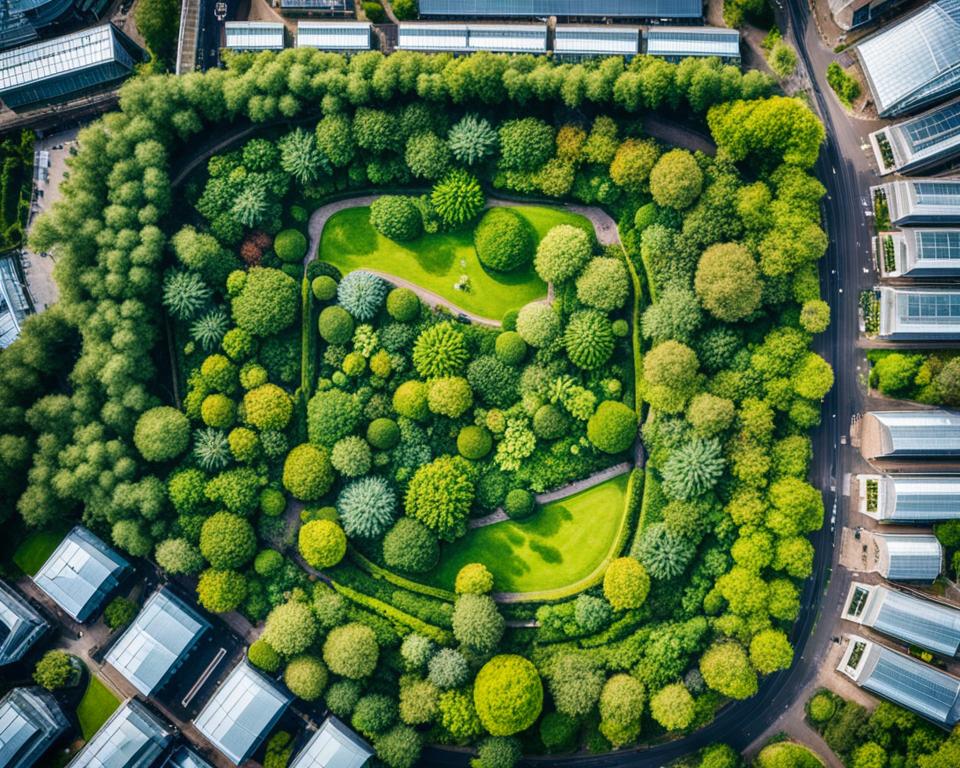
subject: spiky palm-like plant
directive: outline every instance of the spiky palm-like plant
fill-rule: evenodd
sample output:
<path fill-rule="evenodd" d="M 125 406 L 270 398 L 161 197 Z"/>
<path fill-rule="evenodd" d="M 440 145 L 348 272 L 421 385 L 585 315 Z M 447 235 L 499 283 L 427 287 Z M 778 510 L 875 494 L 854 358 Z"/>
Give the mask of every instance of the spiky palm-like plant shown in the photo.
<path fill-rule="evenodd" d="M 208 302 L 212 294 L 211 290 L 197 273 L 186 271 L 170 271 L 164 279 L 162 300 L 164 305 L 173 316 L 180 320 L 189 320 L 196 316 Z"/>
<path fill-rule="evenodd" d="M 471 166 L 481 162 L 495 152 L 498 141 L 498 133 L 487 120 L 468 113 L 451 128 L 448 135 L 448 145 L 456 160 L 465 165 Z"/>
<path fill-rule="evenodd" d="M 696 548 L 692 542 L 667 530 L 663 523 L 654 523 L 645 530 L 639 543 L 638 552 L 639 558 L 651 577 L 662 580 L 673 578 L 682 574 L 692 557 Z"/>
<path fill-rule="evenodd" d="M 317 145 L 314 134 L 298 128 L 286 136 L 278 143 L 281 153 L 281 159 L 280 163 L 283 170 L 292 176 L 300 183 L 304 185 L 315 182 L 322 172 L 328 172 L 332 169 Z"/>
<path fill-rule="evenodd" d="M 462 170 L 454 170 L 434 186 L 431 195 L 431 201 L 438 214 L 446 226 L 454 228 L 462 226 L 476 217 L 482 211 L 485 201 L 484 193 L 477 178 Z"/>
<path fill-rule="evenodd" d="M 232 207 L 232 213 L 240 223 L 247 227 L 254 227 L 261 223 L 265 216 L 268 208 L 265 188 L 259 184 L 250 184 L 239 193 Z"/>
<path fill-rule="evenodd" d="M 720 443 L 714 439 L 705 440 L 694 439 L 674 450 L 662 467 L 663 489 L 668 498 L 679 500 L 691 499 L 710 491 L 720 479 L 725 464 Z"/>
<path fill-rule="evenodd" d="M 194 321 L 191 326 L 191 335 L 195 342 L 201 345 L 204 351 L 213 351 L 220 343 L 229 328 L 229 319 L 225 311 L 221 308 L 214 308 Z"/>
<path fill-rule="evenodd" d="M 352 482 L 343 489 L 338 497 L 336 506 L 345 532 L 352 537 L 375 538 L 382 535 L 393 522 L 397 504 L 396 493 L 384 478 L 377 476 L 368 476 Z"/>
<path fill-rule="evenodd" d="M 355 270 L 344 277 L 337 287 L 337 298 L 341 305 L 356 319 L 362 321 L 369 321 L 377 314 L 387 295 L 387 283 L 376 275 L 360 270 Z"/>
<path fill-rule="evenodd" d="M 232 456 L 227 436 L 223 431 L 213 428 L 197 429 L 194 434 L 194 447 L 193 452 L 196 459 L 201 468 L 209 472 L 219 471 L 229 464 Z"/>

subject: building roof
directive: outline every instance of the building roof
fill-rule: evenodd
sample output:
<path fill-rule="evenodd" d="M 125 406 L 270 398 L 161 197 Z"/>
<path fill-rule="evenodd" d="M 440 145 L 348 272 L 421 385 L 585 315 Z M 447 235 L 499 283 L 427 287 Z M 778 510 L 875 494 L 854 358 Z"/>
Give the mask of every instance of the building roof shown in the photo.
<path fill-rule="evenodd" d="M 924 717 L 943 727 L 951 727 L 960 720 L 960 680 L 918 660 L 857 636 L 852 636 L 839 668 L 866 690 L 891 701 Z"/>
<path fill-rule="evenodd" d="M 300 21 L 297 26 L 297 38 L 296 45 L 300 48 L 316 48 L 322 50 L 367 50 L 371 48 L 371 24 L 364 22 L 332 21 L 328 22 Z"/>
<path fill-rule="evenodd" d="M 69 728 L 69 723 L 53 696 L 41 688 L 13 688 L 0 701 L 0 768 L 30 768 L 41 756 Z"/>
<path fill-rule="evenodd" d="M 945 340 L 960 339 L 960 289 L 916 288 L 895 288 L 884 286 L 880 290 L 880 324 L 879 335 L 886 338 L 908 340 L 941 339 Z"/>
<path fill-rule="evenodd" d="M 290 702 L 292 697 L 250 666 L 246 661 L 241 661 L 231 672 L 193 722 L 197 728 L 216 748 L 235 764 L 239 765 L 251 755 L 280 717 Z"/>
<path fill-rule="evenodd" d="M 960 475 L 933 476 L 929 475 L 895 475 L 876 479 L 878 484 L 878 496 L 876 518 L 884 522 L 903 523 L 929 523 L 960 518 Z"/>
<path fill-rule="evenodd" d="M 896 116 L 922 107 L 960 91 L 960 0 L 937 0 L 916 13 L 859 43 L 856 48 L 881 117 Z"/>
<path fill-rule="evenodd" d="M 305 746 L 296 756 L 289 768 L 361 768 L 375 752 L 370 746 L 337 718 L 330 716 L 324 722 L 320 728 L 309 740 Z"/>
<path fill-rule="evenodd" d="M 915 117 L 886 127 L 871 135 L 872 141 L 881 142 L 885 139 L 892 155 L 892 163 L 885 162 L 880 144 L 876 144 L 879 165 L 887 171 L 912 172 L 943 163 L 960 154 L 960 99 Z"/>
<path fill-rule="evenodd" d="M 862 422 L 861 445 L 863 455 L 867 458 L 889 458 L 908 457 L 915 458 L 960 456 L 960 414 L 940 409 L 911 411 L 874 411 L 866 413 Z"/>
<path fill-rule="evenodd" d="M 65 537 L 33 578 L 36 585 L 64 610 L 69 616 L 82 623 L 98 610 L 132 567 L 127 561 L 83 526 L 76 526 Z"/>
<path fill-rule="evenodd" d="M 68 768 L 149 768 L 155 764 L 173 740 L 174 734 L 172 728 L 136 699 L 130 699 L 113 714 L 68 764 Z"/>
<path fill-rule="evenodd" d="M 284 30 L 284 24 L 280 22 L 228 21 L 225 25 L 225 47 L 234 50 L 247 51 L 270 50 L 281 50 L 285 47 Z"/>
<path fill-rule="evenodd" d="M 947 657 L 954 657 L 960 647 L 960 610 L 880 585 L 868 585 L 855 582 L 850 587 L 844 618 L 861 624 L 908 644 L 916 645 Z"/>
<path fill-rule="evenodd" d="M 651 27 L 646 33 L 646 51 L 648 55 L 677 58 L 688 57 L 707 57 L 740 58 L 739 30 L 708 27 L 703 27 Z"/>
<path fill-rule="evenodd" d="M 556 25 L 553 50 L 556 54 L 577 55 L 625 55 L 630 56 L 638 54 L 640 49 L 640 28 L 621 25 L 588 26 L 582 25 Z"/>
<path fill-rule="evenodd" d="M 26 291 L 17 273 L 12 256 L 0 257 L 0 349 L 5 348 L 18 338 L 22 322 L 30 312 L 30 306 L 26 296 Z"/>
<path fill-rule="evenodd" d="M 897 275 L 910 277 L 915 276 L 952 276 L 960 269 L 960 228 L 916 228 L 910 227 L 886 235 L 892 239 L 896 264 L 896 269 L 892 272 L 885 270 L 884 274 L 891 276 Z"/>
<path fill-rule="evenodd" d="M 478 51 L 540 53 L 546 52 L 547 29 L 545 24 L 459 24 L 404 22 L 399 25 L 397 48 L 408 50 L 445 51 Z"/>
<path fill-rule="evenodd" d="M 436 16 L 465 18 L 474 17 L 508 17 L 512 16 L 545 18 L 550 16 L 571 17 L 684 18 L 700 18 L 702 14 L 702 0 L 419 0 L 420 17 Z"/>
<path fill-rule="evenodd" d="M 930 179 L 904 179 L 887 183 L 874 189 L 881 190 L 886 199 L 891 223 L 896 226 L 913 226 L 925 224 L 942 225 L 955 224 L 960 225 L 960 179 L 928 178 Z"/>
<path fill-rule="evenodd" d="M 20 660 L 47 629 L 47 623 L 32 606 L 5 583 L 0 580 L 0 666 L 13 663 Z"/>
<path fill-rule="evenodd" d="M 287 9 L 317 12 L 326 12 L 332 14 L 353 14 L 354 5 L 353 0 L 281 0 L 280 5 L 281 9 Z"/>
<path fill-rule="evenodd" d="M 180 746 L 171 753 L 163 763 L 161 768 L 212 768 L 209 762 L 204 759 L 193 749 L 185 744 Z"/>
<path fill-rule="evenodd" d="M 881 575 L 892 581 L 902 581 L 933 582 L 941 573 L 943 561 L 943 551 L 938 539 L 933 534 L 885 534 L 875 533 L 874 538 L 879 548 L 879 567 Z"/>
<path fill-rule="evenodd" d="M 106 655 L 106 661 L 115 668 L 142 694 L 148 697 L 163 685 L 190 652 L 210 625 L 195 609 L 188 605 L 166 588 L 160 588 L 148 599 L 134 621 L 124 632 Z"/>

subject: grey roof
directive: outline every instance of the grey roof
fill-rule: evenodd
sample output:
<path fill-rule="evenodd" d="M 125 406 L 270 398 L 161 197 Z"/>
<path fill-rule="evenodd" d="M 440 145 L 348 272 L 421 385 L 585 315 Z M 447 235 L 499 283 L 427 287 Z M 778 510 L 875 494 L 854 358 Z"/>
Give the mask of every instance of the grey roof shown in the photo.
<path fill-rule="evenodd" d="M 875 133 L 885 135 L 890 146 L 893 157 L 893 164 L 890 169 L 906 173 L 942 163 L 960 154 L 960 99 L 909 119 L 889 126 Z"/>
<path fill-rule="evenodd" d="M 546 53 L 547 37 L 546 24 L 469 24 L 405 22 L 399 25 L 397 47 L 402 50 L 453 51 L 466 52 L 475 51 Z"/>
<path fill-rule="evenodd" d="M 204 759 L 193 749 L 187 745 L 182 745 L 174 750 L 163 763 L 161 768 L 212 768 L 209 762 Z"/>
<path fill-rule="evenodd" d="M 99 609 L 131 568 L 127 561 L 88 530 L 77 525 L 61 542 L 50 557 L 33 578 L 38 587 L 59 605 L 66 613 L 79 622 L 84 622 Z"/>
<path fill-rule="evenodd" d="M 317 12 L 325 12 L 333 14 L 353 14 L 354 3 L 350 0 L 281 0 L 280 7 L 283 9 L 299 10 Z"/>
<path fill-rule="evenodd" d="M 0 768 L 30 768 L 41 756 L 69 727 L 69 723 L 53 696 L 41 688 L 13 688 L 0 701 Z"/>
<path fill-rule="evenodd" d="M 0 666 L 19 661 L 48 628 L 47 623 L 31 605 L 0 580 Z"/>
<path fill-rule="evenodd" d="M 375 752 L 371 747 L 337 718 L 330 716 L 324 722 L 319 730 L 314 734 L 292 762 L 288 768 L 361 768 Z"/>
<path fill-rule="evenodd" d="M 371 25 L 365 22 L 331 21 L 327 22 L 299 21 L 297 28 L 297 37 L 296 44 L 298 48 L 314 48 L 322 50 L 367 50 L 371 48 Z"/>
<path fill-rule="evenodd" d="M 130 699 L 112 715 L 87 743 L 68 765 L 69 768 L 149 768 L 155 764 L 173 740 L 174 734 L 173 729 L 136 699 Z"/>
<path fill-rule="evenodd" d="M 194 721 L 195 726 L 216 748 L 235 764 L 239 765 L 251 755 L 280 717 L 292 699 L 290 695 L 250 666 L 246 661 L 241 661 L 231 672 Z"/>
<path fill-rule="evenodd" d="M 229 49 L 247 51 L 270 50 L 281 50 L 285 47 L 284 24 L 279 22 L 235 21 L 227 21 L 225 25 L 225 47 Z"/>
<path fill-rule="evenodd" d="M 882 575 L 892 581 L 914 581 L 933 582 L 939 575 L 942 568 L 943 554 L 941 546 L 935 535 L 929 534 L 874 534 L 881 549 Z"/>
<path fill-rule="evenodd" d="M 948 476 L 904 476 L 898 475 L 880 479 L 881 496 L 879 512 L 879 519 L 890 522 L 906 522 L 927 523 L 960 518 L 960 475 Z"/>
<path fill-rule="evenodd" d="M 629 56 L 638 55 L 640 48 L 640 28 L 620 25 L 586 26 L 582 25 L 556 25 L 553 50 L 557 55 L 623 55 Z"/>
<path fill-rule="evenodd" d="M 880 290 L 880 321 L 879 336 L 893 340 L 960 339 L 960 290 L 945 288 L 897 288 L 882 286 Z"/>
<path fill-rule="evenodd" d="M 897 272 L 904 276 L 952 276 L 960 269 L 960 228 L 918 228 L 911 227 L 885 235 L 893 241 Z"/>
<path fill-rule="evenodd" d="M 947 457 L 960 456 L 960 414 L 940 409 L 917 411 L 871 411 L 867 415 L 878 423 L 881 433 L 881 449 L 876 455 L 890 458 L 903 457 Z"/>
<path fill-rule="evenodd" d="M 143 696 L 149 696 L 166 682 L 190 652 L 210 625 L 201 615 L 166 588 L 161 588 L 148 599 L 134 621 L 123 633 L 107 654 L 106 661 L 116 668 Z"/>
<path fill-rule="evenodd" d="M 700 18 L 702 14 L 702 0 L 419 0 L 420 17 L 438 16 L 462 18 L 479 17 L 508 17 L 512 16 L 545 18 L 550 16 L 571 17 L 683 18 Z"/>
<path fill-rule="evenodd" d="M 18 275 L 13 260 L 11 256 L 0 257 L 0 348 L 5 348 L 19 337 L 22 322 L 30 312 L 30 307 L 26 297 L 25 288 Z"/>
<path fill-rule="evenodd" d="M 865 689 L 912 711 L 942 726 L 951 727 L 960 720 L 960 680 L 909 656 L 873 643 L 860 663 L 861 671 L 857 682 Z"/>
<path fill-rule="evenodd" d="M 739 30 L 708 27 L 651 27 L 646 33 L 646 53 L 650 55 L 673 58 L 694 57 L 740 58 Z"/>
<path fill-rule="evenodd" d="M 949 657 L 956 655 L 960 642 L 960 610 L 894 590 L 879 584 L 874 588 L 865 610 L 862 623 L 882 633 L 903 641 Z"/>
<path fill-rule="evenodd" d="M 891 223 L 897 226 L 912 226 L 924 224 L 944 225 L 949 224 L 960 224 L 960 179 L 930 178 L 928 179 L 904 179 L 888 183 L 880 186 L 887 200 Z"/>

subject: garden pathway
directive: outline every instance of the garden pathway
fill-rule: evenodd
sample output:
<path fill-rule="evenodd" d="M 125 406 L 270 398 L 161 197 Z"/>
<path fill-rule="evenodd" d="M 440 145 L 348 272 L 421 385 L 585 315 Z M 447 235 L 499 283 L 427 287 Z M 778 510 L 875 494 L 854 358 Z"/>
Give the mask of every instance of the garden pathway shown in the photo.
<path fill-rule="evenodd" d="M 569 497 L 631 471 L 633 465 L 629 462 L 622 462 L 600 471 L 583 479 L 535 496 L 537 504 L 543 504 Z M 487 516 L 469 520 L 467 526 L 471 529 L 480 528 L 510 519 L 501 507 Z"/>

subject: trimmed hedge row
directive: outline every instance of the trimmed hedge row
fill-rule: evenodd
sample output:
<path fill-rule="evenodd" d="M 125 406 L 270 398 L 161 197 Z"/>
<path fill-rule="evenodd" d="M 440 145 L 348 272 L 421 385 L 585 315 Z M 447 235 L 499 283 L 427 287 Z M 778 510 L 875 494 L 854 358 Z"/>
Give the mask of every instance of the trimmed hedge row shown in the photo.
<path fill-rule="evenodd" d="M 395 625 L 399 625 L 398 630 L 403 634 L 399 627 L 414 631 L 427 637 L 442 645 L 451 645 L 454 641 L 452 632 L 447 631 L 421 620 L 402 611 L 389 604 L 339 583 L 333 582 L 333 588 L 345 597 L 386 619 Z"/>

